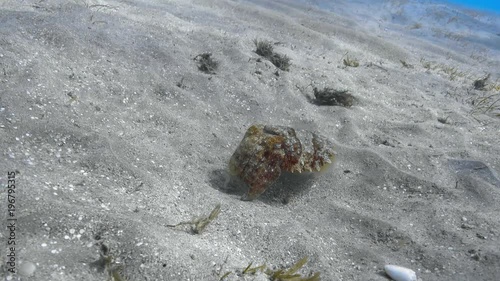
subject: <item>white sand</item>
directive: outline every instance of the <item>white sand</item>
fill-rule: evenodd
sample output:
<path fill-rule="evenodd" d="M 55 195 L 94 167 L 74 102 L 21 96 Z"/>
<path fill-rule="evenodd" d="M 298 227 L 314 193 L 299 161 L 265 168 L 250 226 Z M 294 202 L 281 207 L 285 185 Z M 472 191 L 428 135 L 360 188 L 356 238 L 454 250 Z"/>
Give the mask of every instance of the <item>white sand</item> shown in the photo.
<path fill-rule="evenodd" d="M 97 272 L 88 265 L 99 258 L 99 242 L 108 246 L 125 280 L 218 280 L 217 270 L 239 272 L 251 262 L 276 268 L 289 267 L 306 255 L 310 260 L 300 273 L 320 272 L 323 280 L 387 280 L 382 267 L 390 263 L 413 269 L 421 280 L 495 280 L 500 274 L 500 153 L 498 112 L 473 113 L 472 100 L 500 92 L 473 90 L 473 82 L 491 72 L 490 85 L 500 85 L 500 18 L 442 6 L 402 1 L 355 3 L 343 0 L 320 11 L 319 6 L 281 1 L 119 0 L 31 1 L 8 0 L 0 2 L 0 96 L 1 184 L 6 186 L 8 171 L 16 170 L 17 259 L 37 265 L 32 277 L 21 280 L 106 280 L 106 272 Z M 227 161 L 252 123 L 275 124 L 316 131 L 334 141 L 338 157 L 332 170 L 319 176 L 285 176 L 258 199 L 249 203 L 238 200 L 247 189 L 225 185 Z M 352 108 L 317 106 L 307 100 L 313 94 L 310 86 L 347 89 L 359 100 Z M 268 60 L 259 61 L 252 41 L 257 38 L 279 42 L 274 50 L 291 58 L 290 72 L 278 71 Z M 211 211 L 220 202 L 221 215 L 199 235 L 166 227 Z M 221 64 L 215 76 L 199 72 L 194 56 L 207 51 Z M 267 280 L 264 274 L 240 276 L 233 273 L 225 280 Z M 345 54 L 360 61 L 360 67 L 344 67 L 342 60 Z M 4 229 L 0 233 L 3 246 L 9 233 Z M 414 67 L 403 68 L 401 59 Z M 2 215 L 8 213 L 2 202 Z M 182 80 L 183 89 L 175 85 Z M 5 265 L 0 274 L 7 275 Z"/>

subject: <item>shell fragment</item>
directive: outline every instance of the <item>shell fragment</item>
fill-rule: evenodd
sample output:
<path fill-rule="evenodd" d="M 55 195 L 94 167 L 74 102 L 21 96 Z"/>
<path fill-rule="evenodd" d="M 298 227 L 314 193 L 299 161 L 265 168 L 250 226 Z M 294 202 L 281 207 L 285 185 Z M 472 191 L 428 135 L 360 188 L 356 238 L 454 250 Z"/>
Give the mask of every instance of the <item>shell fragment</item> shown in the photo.
<path fill-rule="evenodd" d="M 412 270 L 407 268 L 395 265 L 387 265 L 383 267 L 387 275 L 396 281 L 417 281 L 416 273 Z"/>

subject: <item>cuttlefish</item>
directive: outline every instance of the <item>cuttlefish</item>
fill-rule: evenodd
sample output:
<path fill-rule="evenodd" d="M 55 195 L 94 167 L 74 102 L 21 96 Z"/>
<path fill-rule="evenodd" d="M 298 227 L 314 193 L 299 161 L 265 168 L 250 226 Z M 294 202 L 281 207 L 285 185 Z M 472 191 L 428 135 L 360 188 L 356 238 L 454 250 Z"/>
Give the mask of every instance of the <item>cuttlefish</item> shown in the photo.
<path fill-rule="evenodd" d="M 300 173 L 305 172 L 319 172 L 324 170 L 333 162 L 335 155 L 333 148 L 333 144 L 326 138 L 311 132 L 305 131 L 301 131 L 298 135 L 294 128 L 282 126 L 274 126 L 257 124 L 251 126 L 247 131 L 239 145 L 229 161 L 229 171 L 232 176 L 237 176 L 244 182 L 249 185 L 249 190 L 242 198 L 242 200 L 253 200 L 263 193 L 269 186 L 279 178 L 282 172 Z"/>

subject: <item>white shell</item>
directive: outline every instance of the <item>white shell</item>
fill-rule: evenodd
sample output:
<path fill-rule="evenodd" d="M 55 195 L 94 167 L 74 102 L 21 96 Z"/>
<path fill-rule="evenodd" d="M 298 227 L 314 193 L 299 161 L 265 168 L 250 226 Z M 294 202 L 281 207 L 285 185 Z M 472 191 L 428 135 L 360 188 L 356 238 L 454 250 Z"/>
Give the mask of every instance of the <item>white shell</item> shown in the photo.
<path fill-rule="evenodd" d="M 412 270 L 407 268 L 395 265 L 385 265 L 384 268 L 385 271 L 393 280 L 398 281 L 417 281 L 416 273 Z"/>

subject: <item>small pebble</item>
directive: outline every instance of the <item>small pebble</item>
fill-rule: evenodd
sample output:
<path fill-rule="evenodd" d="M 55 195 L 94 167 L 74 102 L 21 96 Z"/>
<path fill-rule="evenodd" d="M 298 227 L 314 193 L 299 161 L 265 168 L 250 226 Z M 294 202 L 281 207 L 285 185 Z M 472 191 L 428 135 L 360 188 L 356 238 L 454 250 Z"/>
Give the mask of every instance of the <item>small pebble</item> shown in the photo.
<path fill-rule="evenodd" d="M 471 229 L 475 228 L 474 225 L 469 224 L 465 223 L 464 222 L 461 226 L 461 228 L 466 229 Z"/>
<path fill-rule="evenodd" d="M 487 238 L 487 237 L 479 233 L 476 233 L 476 236 L 481 239 L 486 240 Z"/>
<path fill-rule="evenodd" d="M 29 277 L 32 276 L 36 269 L 36 265 L 34 263 L 27 261 L 25 261 L 19 266 L 18 273 L 23 276 Z"/>

